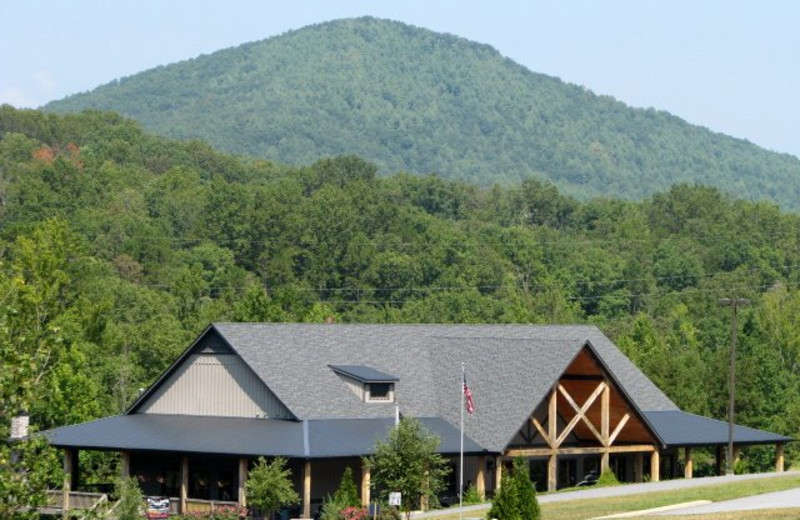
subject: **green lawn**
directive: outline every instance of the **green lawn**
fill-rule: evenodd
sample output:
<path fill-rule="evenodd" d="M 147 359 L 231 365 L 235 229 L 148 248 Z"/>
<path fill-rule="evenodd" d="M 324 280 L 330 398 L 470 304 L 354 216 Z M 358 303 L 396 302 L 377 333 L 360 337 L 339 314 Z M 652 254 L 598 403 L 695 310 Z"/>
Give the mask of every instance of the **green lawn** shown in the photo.
<path fill-rule="evenodd" d="M 711 485 L 682 490 L 658 492 L 601 499 L 589 499 L 545 504 L 541 506 L 543 520 L 581 520 L 624 512 L 641 510 L 697 500 L 709 500 L 714 502 L 793 488 L 800 487 L 800 476 L 792 475 L 731 483 Z M 786 519 L 800 519 L 800 509 L 774 510 L 764 513 L 748 512 L 707 515 L 691 517 L 702 520 Z M 484 511 L 465 513 L 463 517 L 474 517 L 485 516 L 488 509 Z M 458 514 L 437 517 L 437 520 L 457 520 Z M 687 517 L 657 517 L 662 519 Z"/>

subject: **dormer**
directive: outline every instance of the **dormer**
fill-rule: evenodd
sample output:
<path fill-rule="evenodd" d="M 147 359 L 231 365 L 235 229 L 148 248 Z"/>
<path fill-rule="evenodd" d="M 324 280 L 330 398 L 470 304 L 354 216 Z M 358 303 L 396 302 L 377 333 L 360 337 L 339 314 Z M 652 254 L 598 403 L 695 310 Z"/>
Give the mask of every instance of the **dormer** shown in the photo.
<path fill-rule="evenodd" d="M 395 400 L 395 383 L 400 380 L 397 377 L 364 365 L 328 365 L 348 386 L 353 393 L 359 397 L 363 402 L 370 403 L 393 403 Z"/>

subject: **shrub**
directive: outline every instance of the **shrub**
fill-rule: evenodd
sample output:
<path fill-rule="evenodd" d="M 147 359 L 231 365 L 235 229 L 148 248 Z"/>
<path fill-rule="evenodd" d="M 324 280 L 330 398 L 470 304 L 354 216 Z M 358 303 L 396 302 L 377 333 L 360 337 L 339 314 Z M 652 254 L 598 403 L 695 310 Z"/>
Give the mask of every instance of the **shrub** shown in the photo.
<path fill-rule="evenodd" d="M 501 479 L 501 486 L 492 503 L 492 507 L 487 515 L 489 519 L 495 518 L 499 520 L 540 520 L 540 511 L 534 485 L 530 479 L 528 461 L 522 458 L 516 458 L 514 462 L 511 474 L 504 473 Z"/>
<path fill-rule="evenodd" d="M 299 502 L 299 496 L 294 489 L 290 479 L 291 471 L 285 467 L 286 460 L 278 456 L 269 463 L 261 456 L 252 470 L 246 482 L 248 504 L 267 512 L 267 516 L 271 517 L 273 512 L 281 506 L 290 505 Z"/>
<path fill-rule="evenodd" d="M 478 504 L 483 502 L 483 498 L 474 485 L 470 485 L 463 495 L 463 504 Z"/>
<path fill-rule="evenodd" d="M 117 508 L 117 520 L 141 520 L 143 511 L 144 499 L 136 478 L 132 477 L 118 479 L 116 483 L 115 492 L 119 501 Z"/>
<path fill-rule="evenodd" d="M 620 483 L 613 471 L 610 469 L 605 469 L 598 478 L 596 485 L 599 487 L 620 485 Z"/>
<path fill-rule="evenodd" d="M 340 484 L 333 496 L 327 496 L 322 507 L 321 516 L 321 520 L 354 520 L 349 518 L 345 513 L 346 509 L 351 516 L 354 512 L 350 509 L 360 509 L 361 504 L 357 489 L 353 477 L 353 472 L 350 466 L 346 467 L 341 479 Z"/>

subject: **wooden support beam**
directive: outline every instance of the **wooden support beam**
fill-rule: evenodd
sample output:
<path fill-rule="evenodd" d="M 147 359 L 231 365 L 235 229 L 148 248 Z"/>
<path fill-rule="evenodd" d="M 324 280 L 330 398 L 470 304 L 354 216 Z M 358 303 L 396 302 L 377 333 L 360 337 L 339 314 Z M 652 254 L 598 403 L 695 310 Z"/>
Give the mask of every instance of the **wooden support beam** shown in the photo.
<path fill-rule="evenodd" d="M 723 446 L 716 446 L 715 463 L 715 475 L 719 476 L 723 475 Z"/>
<path fill-rule="evenodd" d="M 71 483 L 73 471 L 73 450 L 66 448 L 63 454 L 63 468 L 64 476 L 62 494 L 62 518 L 66 520 L 70 515 L 69 511 L 70 509 L 70 499 Z"/>
<path fill-rule="evenodd" d="M 606 382 L 601 382 L 587 400 L 582 407 L 577 404 L 569 393 L 559 384 L 559 390 L 570 405 L 598 440 L 602 443 L 602 436 L 588 418 L 585 414 L 600 394 L 604 391 L 607 386 Z"/>
<path fill-rule="evenodd" d="M 651 453 L 656 451 L 656 447 L 652 445 L 618 445 L 609 447 L 583 447 L 559 448 L 554 451 L 559 455 L 602 455 L 605 451 L 611 454 L 624 453 Z M 553 450 L 546 448 L 534 448 L 526 449 L 512 449 L 508 450 L 503 454 L 507 457 L 512 458 L 520 456 L 525 457 L 549 457 Z"/>
<path fill-rule="evenodd" d="M 303 493 L 302 516 L 304 518 L 311 518 L 311 465 L 310 460 L 306 460 L 304 464 L 303 477 Z"/>
<path fill-rule="evenodd" d="M 187 507 L 189 476 L 189 459 L 187 455 L 183 455 L 181 461 L 180 481 L 179 498 L 179 510 L 180 514 L 184 514 L 188 513 Z"/>
<path fill-rule="evenodd" d="M 557 453 L 553 450 L 550 455 L 548 459 L 548 492 L 553 492 L 557 491 Z"/>
<path fill-rule="evenodd" d="M 586 413 L 591 406 L 603 390 L 605 383 L 601 382 L 598 386 L 582 406 L 578 408 L 577 404 L 572 397 L 562 385 L 558 384 L 558 390 L 575 410 L 576 414 L 558 438 L 554 447 L 559 447 L 574 428 L 579 420 L 589 423 Z"/>
<path fill-rule="evenodd" d="M 610 466 L 609 461 L 610 463 L 610 454 L 608 449 L 604 449 L 601 453 L 600 468 L 600 472 L 601 474 L 608 471 Z"/>
<path fill-rule="evenodd" d="M 644 457 L 642 453 L 636 453 L 634 457 L 634 482 L 643 482 L 644 464 Z"/>
<path fill-rule="evenodd" d="M 609 431 L 610 421 L 610 388 L 606 382 L 602 392 L 601 405 L 601 443 L 605 446 L 611 446 Z"/>
<path fill-rule="evenodd" d="M 553 441 L 543 427 L 535 417 L 531 417 L 531 421 L 537 430 L 539 434 L 547 444 L 549 446 L 552 448 L 555 447 Z"/>
<path fill-rule="evenodd" d="M 660 479 L 660 454 L 659 450 L 655 449 L 651 454 L 650 475 L 650 482 L 658 482 Z"/>
<path fill-rule="evenodd" d="M 740 461 L 741 457 L 741 448 L 738 446 L 734 445 L 733 450 L 733 460 L 731 463 L 731 470 L 734 474 L 735 472 L 735 465 Z"/>
<path fill-rule="evenodd" d="M 613 445 L 617 437 L 621 432 L 624 427 L 630 418 L 630 414 L 626 413 L 622 418 L 615 429 L 611 434 L 609 440 L 609 445 Z"/>
<path fill-rule="evenodd" d="M 776 443 L 776 472 L 784 472 L 784 443 Z"/>
<path fill-rule="evenodd" d="M 486 463 L 487 461 L 486 456 L 477 456 L 477 465 L 475 477 L 475 486 L 476 490 L 482 499 L 485 499 L 486 495 Z"/>
<path fill-rule="evenodd" d="M 495 483 L 494 487 L 493 492 L 496 495 L 501 486 L 502 479 L 503 463 L 503 457 L 499 455 L 495 457 Z"/>
<path fill-rule="evenodd" d="M 370 504 L 371 492 L 370 494 L 371 476 L 371 472 L 370 467 L 366 459 L 362 459 L 361 478 L 361 504 L 366 507 Z"/>
<path fill-rule="evenodd" d="M 243 457 L 239 459 L 238 470 L 238 505 L 241 507 L 247 507 L 247 502 L 246 483 L 248 476 L 248 468 L 249 462 L 247 458 Z"/>
<path fill-rule="evenodd" d="M 684 478 L 689 479 L 693 478 L 693 455 L 691 447 L 684 447 Z"/>
<path fill-rule="evenodd" d="M 122 451 L 120 454 L 120 478 L 126 479 L 130 477 L 131 469 L 131 453 L 128 451 Z"/>
<path fill-rule="evenodd" d="M 548 413 L 548 436 L 551 441 L 550 446 L 552 448 L 556 448 L 557 446 L 553 444 L 558 436 L 557 428 L 558 424 L 557 405 L 557 394 L 556 387 L 553 387 L 550 393 L 550 397 Z"/>

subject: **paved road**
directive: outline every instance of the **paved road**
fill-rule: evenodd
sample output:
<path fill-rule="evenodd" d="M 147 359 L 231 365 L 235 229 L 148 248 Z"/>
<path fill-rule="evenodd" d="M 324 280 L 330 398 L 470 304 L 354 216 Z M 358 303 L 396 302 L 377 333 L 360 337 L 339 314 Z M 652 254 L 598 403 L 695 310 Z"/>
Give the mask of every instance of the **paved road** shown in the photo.
<path fill-rule="evenodd" d="M 663 513 L 657 515 L 692 515 L 724 512 L 754 510 L 786 508 L 800 508 L 800 488 L 746 497 L 681 509 L 678 509 Z"/>
<path fill-rule="evenodd" d="M 768 473 L 688 479 L 679 479 L 637 484 L 627 484 L 619 486 L 596 488 L 588 488 L 577 491 L 571 491 L 541 495 L 538 498 L 540 504 L 575 500 L 604 498 L 654 492 L 683 489 L 725 483 L 777 477 L 791 475 L 800 475 L 800 471 L 790 471 L 781 473 Z M 459 513 L 458 508 L 446 509 L 414 514 L 412 518 L 419 519 Z M 477 512 L 487 509 L 487 504 L 477 506 L 464 506 L 463 511 L 464 518 L 483 516 Z"/>

